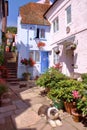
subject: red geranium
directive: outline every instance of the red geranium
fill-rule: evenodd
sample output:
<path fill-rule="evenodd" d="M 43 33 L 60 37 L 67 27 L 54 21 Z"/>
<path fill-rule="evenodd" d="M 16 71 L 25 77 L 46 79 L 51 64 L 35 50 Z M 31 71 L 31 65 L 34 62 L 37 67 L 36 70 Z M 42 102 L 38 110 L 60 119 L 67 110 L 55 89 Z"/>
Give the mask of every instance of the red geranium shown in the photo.
<path fill-rule="evenodd" d="M 44 47 L 45 45 L 45 43 L 41 42 L 40 42 L 36 45 L 39 47 Z"/>
<path fill-rule="evenodd" d="M 28 65 L 28 59 L 25 58 L 21 60 L 21 63 L 25 65 Z"/>
<path fill-rule="evenodd" d="M 25 65 L 27 65 L 34 66 L 35 62 L 32 58 L 29 58 L 29 60 L 25 58 L 21 60 L 21 63 Z"/>
<path fill-rule="evenodd" d="M 29 64 L 30 66 L 34 66 L 35 62 L 32 58 L 29 58 Z"/>

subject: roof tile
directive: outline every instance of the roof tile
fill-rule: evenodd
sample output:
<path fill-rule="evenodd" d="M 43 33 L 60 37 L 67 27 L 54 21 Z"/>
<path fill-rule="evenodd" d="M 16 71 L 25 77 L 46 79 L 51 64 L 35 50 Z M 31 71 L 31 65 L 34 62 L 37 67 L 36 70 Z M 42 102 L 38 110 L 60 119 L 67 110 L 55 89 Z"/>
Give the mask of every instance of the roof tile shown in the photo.
<path fill-rule="evenodd" d="M 30 2 L 30 3 L 27 4 L 21 7 L 20 8 L 20 12 L 19 10 L 20 15 L 22 18 L 21 23 L 24 24 L 29 24 L 44 25 L 50 25 L 49 21 L 48 23 L 48 20 L 45 19 L 43 15 L 44 15 L 44 14 L 50 6 L 49 4 L 43 4 Z"/>

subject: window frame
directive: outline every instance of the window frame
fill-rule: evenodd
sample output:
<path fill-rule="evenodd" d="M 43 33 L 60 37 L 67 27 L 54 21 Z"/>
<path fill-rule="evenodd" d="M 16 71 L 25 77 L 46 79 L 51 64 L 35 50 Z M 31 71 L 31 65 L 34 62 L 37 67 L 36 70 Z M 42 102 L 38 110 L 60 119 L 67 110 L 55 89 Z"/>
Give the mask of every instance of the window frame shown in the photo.
<path fill-rule="evenodd" d="M 53 31 L 54 33 L 59 31 L 59 17 L 56 17 L 53 21 Z"/>
<path fill-rule="evenodd" d="M 37 28 L 36 31 L 36 38 L 43 39 L 45 39 L 45 29 L 43 28 Z"/>
<path fill-rule="evenodd" d="M 65 9 L 66 15 L 66 23 L 67 25 L 71 23 L 72 22 L 72 18 L 71 9 L 71 5 L 70 5 Z M 71 12 L 68 12 L 69 11 Z"/>
<path fill-rule="evenodd" d="M 59 61 L 59 55 L 55 53 L 55 50 L 53 50 L 53 64 L 57 64 Z"/>
<path fill-rule="evenodd" d="M 37 63 L 41 62 L 40 61 L 40 51 L 36 50 L 30 50 L 29 53 L 29 58 L 31 58 Z M 39 54 L 39 60 L 38 61 L 36 60 L 37 58 L 36 59 L 37 54 L 36 56 L 37 51 Z M 31 51 L 33 54 L 33 56 L 30 56 Z"/>

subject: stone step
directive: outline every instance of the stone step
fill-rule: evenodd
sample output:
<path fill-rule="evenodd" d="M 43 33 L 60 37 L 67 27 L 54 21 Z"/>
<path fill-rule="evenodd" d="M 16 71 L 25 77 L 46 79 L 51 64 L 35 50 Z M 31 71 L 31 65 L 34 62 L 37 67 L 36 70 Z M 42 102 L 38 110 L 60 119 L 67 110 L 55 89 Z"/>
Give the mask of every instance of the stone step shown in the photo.
<path fill-rule="evenodd" d="M 15 86 L 15 85 L 19 85 L 19 81 L 15 81 L 17 82 L 10 82 L 9 81 L 10 85 Z"/>
<path fill-rule="evenodd" d="M 11 75 L 8 75 L 8 79 L 11 78 L 17 78 L 17 74 L 13 75 L 15 74 Z"/>
<path fill-rule="evenodd" d="M 10 82 L 15 82 L 13 81 L 17 82 L 19 80 L 16 78 L 8 78 L 7 81 Z"/>

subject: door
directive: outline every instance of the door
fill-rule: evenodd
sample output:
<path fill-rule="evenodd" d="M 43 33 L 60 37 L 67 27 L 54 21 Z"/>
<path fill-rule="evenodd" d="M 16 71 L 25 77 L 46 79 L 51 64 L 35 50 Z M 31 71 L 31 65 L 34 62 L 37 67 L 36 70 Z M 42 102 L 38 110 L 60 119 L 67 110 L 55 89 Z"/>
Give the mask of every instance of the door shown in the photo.
<path fill-rule="evenodd" d="M 42 51 L 41 52 L 41 73 L 44 73 L 48 68 L 48 52 Z"/>
<path fill-rule="evenodd" d="M 70 76 L 74 71 L 74 55 L 72 50 L 68 50 L 66 53 L 66 63 L 67 75 Z"/>

